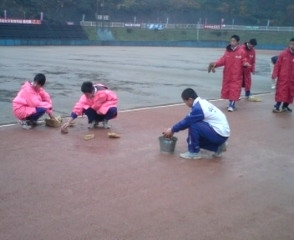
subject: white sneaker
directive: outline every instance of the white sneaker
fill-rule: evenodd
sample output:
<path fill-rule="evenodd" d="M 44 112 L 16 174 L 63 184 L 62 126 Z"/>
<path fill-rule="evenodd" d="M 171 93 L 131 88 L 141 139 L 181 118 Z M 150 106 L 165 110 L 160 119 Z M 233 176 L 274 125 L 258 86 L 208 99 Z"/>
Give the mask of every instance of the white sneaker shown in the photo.
<path fill-rule="evenodd" d="M 274 113 L 281 113 L 282 111 L 278 108 L 274 107 L 272 111 Z"/>
<path fill-rule="evenodd" d="M 106 129 L 110 129 L 111 127 L 108 122 L 108 120 L 103 120 L 103 127 Z"/>
<path fill-rule="evenodd" d="M 29 121 L 25 120 L 19 120 L 18 122 L 22 128 L 28 130 L 32 128 L 32 127 L 29 123 Z"/>
<path fill-rule="evenodd" d="M 31 127 L 38 126 L 42 125 L 43 124 L 37 121 L 29 121 L 29 125 L 33 126 Z"/>
<path fill-rule="evenodd" d="M 291 114 L 292 111 L 293 110 L 288 107 L 282 107 L 282 110 L 280 111 L 285 112 L 290 112 Z"/>
<path fill-rule="evenodd" d="M 234 108 L 230 106 L 228 108 L 228 112 L 233 112 L 234 110 Z"/>
<path fill-rule="evenodd" d="M 221 157 L 223 152 L 225 152 L 227 149 L 227 144 L 228 146 L 227 142 L 225 142 L 219 146 L 216 152 L 213 153 L 213 157 Z"/>
<path fill-rule="evenodd" d="M 202 157 L 200 153 L 194 153 L 187 151 L 189 152 L 181 153 L 180 156 L 181 158 L 188 159 L 201 159 Z"/>
<path fill-rule="evenodd" d="M 93 129 L 98 127 L 98 122 L 94 122 L 96 121 L 93 122 L 88 124 L 88 129 Z"/>

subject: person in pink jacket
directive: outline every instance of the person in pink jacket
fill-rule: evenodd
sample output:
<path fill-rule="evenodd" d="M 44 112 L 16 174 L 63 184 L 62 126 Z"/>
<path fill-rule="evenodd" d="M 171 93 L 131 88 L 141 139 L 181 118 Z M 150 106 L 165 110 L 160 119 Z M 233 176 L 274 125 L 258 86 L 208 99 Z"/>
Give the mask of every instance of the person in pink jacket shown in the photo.
<path fill-rule="evenodd" d="M 292 109 L 289 108 L 289 104 L 293 103 L 294 93 L 294 38 L 291 38 L 289 42 L 288 48 L 281 52 L 277 60 L 273 70 L 272 77 L 273 80 L 276 80 L 276 88 L 275 99 L 276 103 L 273 110 L 274 113 L 285 112 L 292 112 Z M 280 109 L 281 103 L 282 105 L 282 109 Z"/>
<path fill-rule="evenodd" d="M 245 88 L 245 95 L 246 99 L 249 99 L 251 94 L 252 77 L 251 74 L 255 74 L 255 67 L 256 53 L 254 48 L 257 44 L 257 43 L 256 39 L 253 38 L 243 44 L 242 47 L 244 51 L 246 60 L 250 66 L 248 67 L 243 67 L 243 78 L 242 87 Z"/>
<path fill-rule="evenodd" d="M 118 98 L 116 93 L 108 89 L 105 85 L 101 84 L 94 84 L 90 81 L 82 82 L 81 90 L 83 94 L 73 108 L 70 119 L 66 123 L 62 125 L 61 129 L 65 130 L 69 127 L 73 120 L 79 116 L 84 114 L 88 117 L 88 121 L 89 125 L 88 128 L 94 128 L 99 127 L 100 122 L 104 128 L 110 128 L 110 125 L 108 123 L 109 120 L 117 117 L 117 108 Z"/>
<path fill-rule="evenodd" d="M 35 75 L 33 82 L 26 81 L 22 86 L 16 97 L 13 99 L 12 103 L 13 113 L 15 117 L 19 119 L 19 124 L 25 129 L 30 129 L 37 124 L 38 119 L 46 113 L 47 113 L 52 120 L 54 117 L 52 113 L 52 102 L 49 94 L 44 90 L 43 86 L 45 85 L 46 79 L 45 74 L 39 73 Z"/>
<path fill-rule="evenodd" d="M 235 109 L 235 104 L 240 98 L 242 87 L 242 79 L 243 67 L 250 67 L 250 64 L 247 63 L 244 51 L 239 44 L 240 38 L 238 35 L 232 35 L 230 40 L 230 44 L 226 48 L 224 55 L 215 62 L 208 64 L 214 68 L 212 69 L 219 67 L 224 66 L 223 71 L 223 76 L 221 94 L 221 98 L 229 100 L 228 111 L 232 113 Z"/>

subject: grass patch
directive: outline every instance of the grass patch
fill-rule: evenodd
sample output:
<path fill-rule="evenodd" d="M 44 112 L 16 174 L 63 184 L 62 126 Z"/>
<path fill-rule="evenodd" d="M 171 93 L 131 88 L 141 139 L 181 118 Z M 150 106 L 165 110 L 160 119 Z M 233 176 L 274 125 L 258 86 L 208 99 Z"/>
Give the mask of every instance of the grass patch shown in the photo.
<path fill-rule="evenodd" d="M 206 30 L 186 29 L 166 29 L 157 31 L 153 30 L 136 28 L 111 28 L 110 30 L 116 41 L 223 41 L 228 42 L 231 35 L 236 34 L 240 36 L 242 42 L 247 41 L 252 38 L 256 38 L 259 44 L 270 44 L 287 45 L 290 39 L 294 37 L 294 32 L 282 32 L 260 31 L 255 30 L 249 31 L 244 31 L 216 30 Z M 99 40 L 96 31 L 96 27 L 83 27 L 88 35 L 89 40 Z"/>

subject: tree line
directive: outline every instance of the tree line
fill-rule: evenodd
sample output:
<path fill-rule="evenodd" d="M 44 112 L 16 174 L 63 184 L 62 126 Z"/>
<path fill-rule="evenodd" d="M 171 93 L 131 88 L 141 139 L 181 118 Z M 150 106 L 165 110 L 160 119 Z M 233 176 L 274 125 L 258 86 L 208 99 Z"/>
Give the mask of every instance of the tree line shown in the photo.
<path fill-rule="evenodd" d="M 209 23 L 214 24 L 218 23 L 222 20 L 224 24 L 249 25 L 293 26 L 294 26 L 294 4 L 293 0 L 281 0 L 277 1 L 271 0 L 176 0 L 24 0 L 0 0 L 0 4 L 1 18 L 5 17 L 10 18 L 20 18 L 33 19 L 40 18 L 40 13 L 44 13 L 44 21 L 51 23 L 63 23 L 70 21 L 77 23 L 82 20 L 95 21 L 96 15 L 108 15 L 111 21 L 127 22 L 180 23 Z"/>

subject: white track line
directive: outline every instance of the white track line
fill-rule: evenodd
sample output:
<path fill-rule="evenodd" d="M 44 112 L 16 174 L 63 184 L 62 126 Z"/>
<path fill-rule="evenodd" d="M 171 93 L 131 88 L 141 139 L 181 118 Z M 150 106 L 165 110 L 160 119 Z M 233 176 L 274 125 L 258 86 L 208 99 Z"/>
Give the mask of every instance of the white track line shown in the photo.
<path fill-rule="evenodd" d="M 184 103 L 178 103 L 174 104 L 164 105 L 156 106 L 144 107 L 142 108 L 130 109 L 119 111 L 121 113 L 134 112 L 148 110 L 163 108 L 178 106 L 184 105 Z M 10 124 L 0 125 L 0 128 L 5 127 L 7 127 L 17 125 L 17 123 L 13 123 L 15 124 Z M 251 96 L 261 96 L 270 94 L 274 94 L 269 92 L 267 93 L 265 93 L 253 95 Z M 212 101 L 210 102 L 222 101 L 226 99 L 212 99 L 208 101 Z"/>

